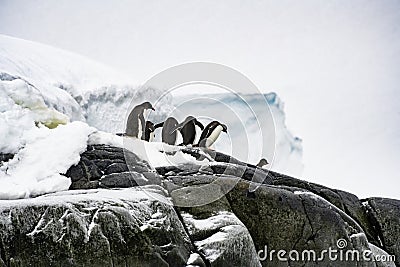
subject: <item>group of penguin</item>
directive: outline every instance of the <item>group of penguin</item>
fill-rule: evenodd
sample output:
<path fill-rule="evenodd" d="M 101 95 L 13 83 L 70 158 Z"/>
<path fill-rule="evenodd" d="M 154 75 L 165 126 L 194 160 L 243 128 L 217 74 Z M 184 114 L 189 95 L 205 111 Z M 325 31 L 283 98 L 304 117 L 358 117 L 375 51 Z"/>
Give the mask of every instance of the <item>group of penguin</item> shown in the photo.
<path fill-rule="evenodd" d="M 169 117 L 163 122 L 154 125 L 154 123 L 150 121 L 146 121 L 144 117 L 144 112 L 147 110 L 155 110 L 150 102 L 145 102 L 134 107 L 128 116 L 125 134 L 117 134 L 126 136 L 133 137 L 147 141 L 152 142 L 155 136 L 155 129 L 162 127 L 162 142 L 172 145 L 176 145 L 178 137 L 178 131 L 180 132 L 183 141 L 180 145 L 188 146 L 189 145 L 209 148 L 217 139 L 222 132 L 227 133 L 227 126 L 217 121 L 210 122 L 206 127 L 193 116 L 188 116 L 184 121 L 180 123 L 173 117 Z M 195 144 L 196 136 L 196 125 L 202 130 L 202 133 L 197 144 Z"/>

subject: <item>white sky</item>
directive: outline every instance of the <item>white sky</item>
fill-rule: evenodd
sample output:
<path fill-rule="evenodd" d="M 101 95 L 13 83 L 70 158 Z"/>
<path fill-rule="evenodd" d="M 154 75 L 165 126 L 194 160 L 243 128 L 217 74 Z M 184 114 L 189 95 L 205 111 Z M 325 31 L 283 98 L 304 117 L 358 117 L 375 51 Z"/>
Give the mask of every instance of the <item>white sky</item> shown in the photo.
<path fill-rule="evenodd" d="M 48 44 L 79 53 L 106 64 L 130 75 L 134 81 L 142 83 L 155 74 L 170 66 L 193 61 L 210 61 L 233 67 L 248 76 L 264 92 L 276 91 L 284 102 L 288 127 L 298 136 L 304 140 L 304 162 L 306 167 L 303 179 L 353 192 L 362 197 L 371 196 L 400 197 L 398 167 L 400 163 L 400 42 L 400 1 L 393 0 L 360 1 L 356 0 L 326 1 L 229 1 L 97 1 L 0 1 L 0 33 Z"/>

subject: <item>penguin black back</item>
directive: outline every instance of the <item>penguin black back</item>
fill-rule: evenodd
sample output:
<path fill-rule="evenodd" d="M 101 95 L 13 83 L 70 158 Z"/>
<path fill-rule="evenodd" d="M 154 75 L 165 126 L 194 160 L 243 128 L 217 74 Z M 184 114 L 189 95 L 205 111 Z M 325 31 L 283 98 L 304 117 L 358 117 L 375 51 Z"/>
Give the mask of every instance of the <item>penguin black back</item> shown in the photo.
<path fill-rule="evenodd" d="M 185 145 L 193 144 L 196 138 L 196 125 L 199 127 L 203 130 L 204 128 L 203 124 L 202 124 L 195 118 L 191 116 L 189 116 L 187 121 L 182 127 L 180 130 L 180 132 L 182 136 L 183 141 L 182 144 Z"/>
<path fill-rule="evenodd" d="M 163 122 L 155 125 L 155 129 L 156 128 L 162 127 L 162 142 L 172 145 L 175 145 L 176 143 L 178 132 L 172 130 L 178 125 L 178 121 L 173 117 L 169 117 Z"/>

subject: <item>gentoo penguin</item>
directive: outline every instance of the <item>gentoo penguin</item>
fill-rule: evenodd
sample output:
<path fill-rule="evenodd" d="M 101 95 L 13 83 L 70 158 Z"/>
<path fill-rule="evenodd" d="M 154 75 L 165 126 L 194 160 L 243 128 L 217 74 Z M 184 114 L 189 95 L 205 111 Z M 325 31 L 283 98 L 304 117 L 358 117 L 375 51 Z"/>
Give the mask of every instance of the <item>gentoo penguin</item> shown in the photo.
<path fill-rule="evenodd" d="M 219 136 L 221 132 L 223 132 L 227 133 L 227 126 L 217 121 L 212 121 L 212 122 L 208 124 L 202 132 L 202 133 L 199 140 L 198 146 L 203 147 L 209 147 L 216 141 Z"/>
<path fill-rule="evenodd" d="M 180 132 L 182 136 L 183 142 L 183 143 L 179 145 L 185 145 L 193 144 L 195 140 L 196 136 L 196 125 L 201 128 L 202 131 L 204 128 L 203 124 L 200 123 L 197 119 L 192 116 L 188 116 L 183 122 L 175 126 L 171 131 L 171 133 L 172 133 L 179 129 Z"/>
<path fill-rule="evenodd" d="M 155 134 L 155 128 L 154 124 L 150 121 L 146 121 L 145 130 L 144 140 L 150 142 L 152 142 L 154 140 Z"/>
<path fill-rule="evenodd" d="M 260 159 L 260 160 L 257 164 L 256 166 L 262 168 L 264 168 L 262 167 L 269 164 L 269 162 L 264 158 Z"/>
<path fill-rule="evenodd" d="M 136 106 L 135 106 L 129 115 L 127 121 L 126 129 L 125 134 L 127 136 L 135 137 L 140 139 L 144 139 L 145 126 L 144 111 L 149 109 L 154 110 L 150 102 L 145 102 L 141 104 Z"/>
<path fill-rule="evenodd" d="M 171 131 L 178 125 L 178 121 L 174 118 L 172 117 L 168 117 L 164 122 L 156 124 L 154 127 L 157 129 L 157 128 L 162 127 L 162 142 L 166 143 L 170 145 L 174 145 L 176 144 L 177 136 L 178 135 L 177 131 Z"/>

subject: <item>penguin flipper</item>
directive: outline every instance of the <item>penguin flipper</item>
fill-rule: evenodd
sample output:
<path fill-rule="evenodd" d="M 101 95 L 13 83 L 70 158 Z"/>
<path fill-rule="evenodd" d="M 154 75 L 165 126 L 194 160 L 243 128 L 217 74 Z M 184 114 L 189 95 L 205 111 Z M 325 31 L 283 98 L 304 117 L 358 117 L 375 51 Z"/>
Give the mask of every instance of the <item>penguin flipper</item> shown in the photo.
<path fill-rule="evenodd" d="M 178 130 L 182 129 L 184 125 L 180 124 L 176 125 L 174 128 L 173 127 L 169 133 L 171 135 L 177 130 Z"/>
<path fill-rule="evenodd" d="M 165 122 L 160 122 L 162 123 L 159 123 L 155 125 L 154 126 L 155 130 L 157 128 L 163 127 L 164 123 Z"/>
<path fill-rule="evenodd" d="M 196 119 L 195 121 L 195 125 L 196 125 L 202 130 L 204 130 L 204 125 Z"/>

